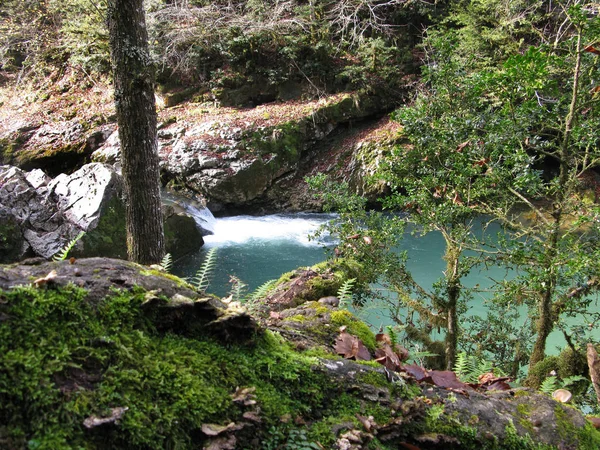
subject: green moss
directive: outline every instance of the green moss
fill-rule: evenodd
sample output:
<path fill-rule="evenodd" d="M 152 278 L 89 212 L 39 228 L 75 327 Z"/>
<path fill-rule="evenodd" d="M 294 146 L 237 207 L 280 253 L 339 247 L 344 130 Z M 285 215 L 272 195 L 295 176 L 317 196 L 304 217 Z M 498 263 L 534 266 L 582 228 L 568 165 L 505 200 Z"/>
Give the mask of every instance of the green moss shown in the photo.
<path fill-rule="evenodd" d="M 0 322 L 0 352 L 3 356 L 4 374 L 0 379 L 0 395 L 3 399 L 0 409 L 0 441 L 12 443 L 9 447 L 20 448 L 28 441 L 41 448 L 93 447 L 114 448 L 188 448 L 192 446 L 190 430 L 198 429 L 203 423 L 241 420 L 242 409 L 232 401 L 231 394 L 239 387 L 254 387 L 262 419 L 269 423 L 278 423 L 282 415 L 305 416 L 324 402 L 327 391 L 334 388 L 324 376 L 313 372 L 310 367 L 318 363 L 316 358 L 295 353 L 273 333 L 265 333 L 255 348 L 222 345 L 209 339 L 190 339 L 182 336 L 160 335 L 138 307 L 144 300 L 144 292 L 116 294 L 94 307 L 85 301 L 85 291 L 73 287 L 57 292 L 22 288 L 0 294 L 0 314 L 10 319 Z M 87 416 L 107 414 L 115 406 L 129 407 L 115 433 L 86 435 L 80 425 Z"/>
<path fill-rule="evenodd" d="M 309 320 L 308 319 L 305 315 L 298 314 L 290 317 L 285 318 L 284 320 L 288 322 L 293 322 L 304 323 Z"/>
<path fill-rule="evenodd" d="M 544 379 L 549 376 L 550 372 L 558 370 L 558 356 L 548 356 L 543 360 L 539 362 L 530 370 L 527 378 L 524 384 L 529 387 L 536 389 L 540 386 Z"/>
<path fill-rule="evenodd" d="M 145 276 L 153 276 L 165 278 L 169 280 L 173 281 L 180 287 L 185 287 L 190 289 L 194 289 L 193 286 L 183 279 L 175 275 L 160 270 L 152 269 L 142 269 L 139 273 Z"/>
<path fill-rule="evenodd" d="M 346 330 L 348 333 L 358 337 L 370 351 L 374 351 L 376 347 L 376 343 L 375 336 L 371 329 L 363 322 L 359 320 L 346 310 L 339 310 L 331 312 L 331 324 L 337 326 L 347 326 Z"/>
<path fill-rule="evenodd" d="M 533 425 L 530 420 L 531 410 L 531 405 L 528 403 L 521 403 L 517 405 L 517 411 L 519 415 L 518 419 L 521 426 L 526 430 L 532 434 L 534 430 Z"/>
<path fill-rule="evenodd" d="M 581 450 L 593 450 L 600 448 L 600 433 L 589 422 L 583 427 L 576 427 L 569 419 L 569 415 L 566 409 L 571 407 L 565 405 L 557 404 L 554 409 L 556 424 L 560 437 L 565 439 L 572 440 L 574 436 L 578 444 L 577 448 Z"/>

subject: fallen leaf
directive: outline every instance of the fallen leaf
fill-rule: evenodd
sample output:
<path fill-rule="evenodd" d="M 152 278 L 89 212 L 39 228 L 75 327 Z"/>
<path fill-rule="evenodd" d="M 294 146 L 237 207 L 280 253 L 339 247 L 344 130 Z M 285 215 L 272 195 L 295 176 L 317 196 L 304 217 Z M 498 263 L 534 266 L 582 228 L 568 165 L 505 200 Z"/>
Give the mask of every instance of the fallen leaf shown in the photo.
<path fill-rule="evenodd" d="M 424 381 L 428 378 L 431 379 L 425 369 L 419 366 L 412 364 L 414 365 L 402 365 L 401 370 L 407 373 L 417 380 L 418 381 Z"/>
<path fill-rule="evenodd" d="M 225 426 L 216 424 L 204 424 L 200 427 L 203 433 L 208 436 L 216 436 L 228 431 L 240 429 L 241 427 L 237 425 L 233 422 L 232 422 Z"/>
<path fill-rule="evenodd" d="M 600 429 L 600 417 L 597 417 L 587 416 L 588 422 L 589 420 L 596 429 Z"/>
<path fill-rule="evenodd" d="M 281 317 L 280 313 L 274 311 L 270 311 L 269 317 L 272 319 L 279 320 L 281 319 Z"/>
<path fill-rule="evenodd" d="M 401 362 L 398 356 L 392 349 L 390 345 L 386 344 L 380 348 L 376 349 L 375 354 L 376 361 L 381 364 L 389 370 L 396 371 L 400 369 Z"/>
<path fill-rule="evenodd" d="M 83 423 L 84 426 L 89 429 L 99 426 L 111 423 L 117 422 L 129 408 L 127 407 L 116 407 L 111 409 L 111 414 L 107 417 L 100 417 L 93 415 L 85 419 Z"/>
<path fill-rule="evenodd" d="M 390 345 L 390 347 L 392 343 L 390 338 L 387 334 L 383 333 L 379 333 L 375 335 L 376 341 L 376 342 L 381 345 L 384 344 Z"/>
<path fill-rule="evenodd" d="M 449 371 L 443 371 L 431 370 L 429 374 L 434 384 L 438 386 L 444 388 L 461 389 L 470 389 L 470 386 L 462 382 L 457 378 L 456 373 Z"/>
<path fill-rule="evenodd" d="M 488 372 L 478 376 L 478 380 L 479 384 L 485 384 L 494 380 L 497 378 L 494 374 L 493 372 Z"/>
<path fill-rule="evenodd" d="M 470 144 L 470 141 L 465 141 L 457 146 L 456 151 L 460 153 L 466 146 Z"/>
<path fill-rule="evenodd" d="M 57 277 L 57 273 L 56 270 L 52 270 L 52 271 L 48 273 L 45 277 L 39 278 L 37 279 L 33 282 L 34 286 L 38 288 L 44 285 L 45 285 L 53 280 Z"/>
<path fill-rule="evenodd" d="M 400 360 L 401 361 L 407 361 L 410 355 L 409 351 L 404 347 L 397 343 L 394 347 L 394 351 L 398 356 Z"/>
<path fill-rule="evenodd" d="M 494 390 L 507 391 L 512 389 L 512 387 L 507 383 L 505 379 L 499 379 L 483 387 L 488 390 Z"/>
<path fill-rule="evenodd" d="M 346 359 L 365 360 L 371 360 L 371 355 L 360 339 L 345 332 L 341 332 L 339 336 L 336 338 L 335 351 Z"/>

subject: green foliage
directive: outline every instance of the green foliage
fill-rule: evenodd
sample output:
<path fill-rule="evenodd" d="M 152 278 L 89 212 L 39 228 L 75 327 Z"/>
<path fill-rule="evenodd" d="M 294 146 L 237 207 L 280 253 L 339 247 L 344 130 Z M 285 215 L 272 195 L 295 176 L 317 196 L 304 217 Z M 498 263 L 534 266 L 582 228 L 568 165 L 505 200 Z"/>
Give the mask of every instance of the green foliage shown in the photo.
<path fill-rule="evenodd" d="M 140 307 L 144 300 L 144 292 L 114 293 L 99 304 L 88 302 L 85 290 L 69 287 L 63 290 L 20 288 L 0 293 L 0 314 L 7 319 L 0 322 L 0 348 L 3 364 L 3 375 L 0 379 L 0 422 L 0 438 L 7 448 L 22 448 L 29 442 L 37 448 L 192 448 L 190 430 L 197 430 L 205 423 L 239 421 L 243 412 L 233 401 L 231 396 L 239 386 L 254 386 L 261 417 L 268 424 L 279 424 L 282 416 L 289 414 L 293 417 L 305 414 L 317 406 L 327 412 L 327 393 L 336 388 L 310 368 L 317 360 L 294 353 L 276 336 L 269 333 L 262 337 L 256 347 L 227 345 L 204 338 L 190 339 L 183 336 L 158 333 Z M 115 406 L 129 407 L 115 431 L 110 433 L 87 433 L 81 424 L 90 415 L 104 416 Z M 285 431 L 286 441 L 297 448 L 313 448 L 307 434 L 290 430 Z"/>
<path fill-rule="evenodd" d="M 199 269 L 191 281 L 199 290 L 205 292 L 209 285 L 216 264 L 217 248 L 211 248 L 206 254 L 204 261 Z"/>
<path fill-rule="evenodd" d="M 453 370 L 462 381 L 469 383 L 478 383 L 478 376 L 491 372 L 498 376 L 503 376 L 502 372 L 495 368 L 492 362 L 470 355 L 463 351 L 458 353 L 455 365 Z"/>
<path fill-rule="evenodd" d="M 250 303 L 257 301 L 265 297 L 272 289 L 272 288 L 278 284 L 278 280 L 272 279 L 274 280 L 269 280 L 264 283 L 255 289 L 247 298 Z"/>
<path fill-rule="evenodd" d="M 85 231 L 81 231 L 75 238 L 70 241 L 58 252 L 53 256 L 53 260 L 56 261 L 61 261 L 66 259 L 69 253 L 81 238 L 85 235 Z"/>
<path fill-rule="evenodd" d="M 170 272 L 172 268 L 172 257 L 170 253 L 167 253 L 162 259 L 160 265 L 166 272 Z"/>
<path fill-rule="evenodd" d="M 366 206 L 366 200 L 358 195 L 350 193 L 347 184 L 329 181 L 326 175 L 320 174 L 306 180 L 312 193 L 322 202 L 324 211 L 333 211 L 337 212 L 337 217 L 320 228 L 311 238 L 317 238 L 325 234 L 339 240 L 337 247 L 333 250 L 333 257 L 360 261 L 361 269 L 356 277 L 354 296 L 355 301 L 361 305 L 371 293 L 369 284 L 378 281 L 382 281 L 388 273 L 393 273 L 400 277 L 405 274 L 405 254 L 393 250 L 398 247 L 404 228 L 403 220 L 396 216 L 389 216 L 377 211 L 367 211 Z"/>
<path fill-rule="evenodd" d="M 230 294 L 231 299 L 235 301 L 239 301 L 243 300 L 246 296 L 247 284 L 242 281 L 241 279 L 234 275 L 229 275 L 230 280 L 229 281 L 231 285 Z"/>
<path fill-rule="evenodd" d="M 340 307 L 347 307 L 352 301 L 352 292 L 354 285 L 356 281 L 356 278 L 352 278 L 345 281 L 339 289 L 336 295 L 340 302 Z"/>

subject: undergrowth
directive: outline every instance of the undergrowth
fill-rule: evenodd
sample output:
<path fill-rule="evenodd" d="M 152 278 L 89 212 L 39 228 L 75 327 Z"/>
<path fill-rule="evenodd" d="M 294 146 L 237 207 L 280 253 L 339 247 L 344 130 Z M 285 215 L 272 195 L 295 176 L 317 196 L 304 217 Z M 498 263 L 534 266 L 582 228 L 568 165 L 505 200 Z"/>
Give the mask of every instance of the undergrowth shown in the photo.
<path fill-rule="evenodd" d="M 203 438 L 199 430 L 203 424 L 237 422 L 249 409 L 233 402 L 232 395 L 238 387 L 254 387 L 259 413 L 265 430 L 279 424 L 282 417 L 311 417 L 311 411 L 324 408 L 330 386 L 326 378 L 310 369 L 318 359 L 293 353 L 279 336 L 268 332 L 258 337 L 254 346 L 226 345 L 210 338 L 192 339 L 177 335 L 158 333 L 154 324 L 137 308 L 144 300 L 144 292 L 124 293 L 118 292 L 95 307 L 85 301 L 85 290 L 69 287 L 60 291 L 29 288 L 20 288 L 0 293 L 0 349 L 3 371 L 0 377 L 0 447 L 7 448 L 65 449 L 70 448 L 195 448 Z M 118 426 L 109 426 L 100 432 L 86 431 L 82 422 L 92 415 L 104 418 L 115 407 L 128 407 Z"/>

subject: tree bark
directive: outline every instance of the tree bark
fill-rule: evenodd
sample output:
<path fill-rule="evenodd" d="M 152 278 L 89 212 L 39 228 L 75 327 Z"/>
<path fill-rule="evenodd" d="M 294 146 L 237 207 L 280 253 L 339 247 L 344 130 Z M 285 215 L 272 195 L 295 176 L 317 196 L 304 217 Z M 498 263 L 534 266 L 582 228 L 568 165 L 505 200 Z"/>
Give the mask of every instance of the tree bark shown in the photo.
<path fill-rule="evenodd" d="M 592 343 L 587 343 L 587 360 L 589 371 L 591 381 L 597 397 L 598 402 L 600 405 L 600 359 L 596 350 Z"/>
<path fill-rule="evenodd" d="M 154 92 L 154 75 L 148 48 L 148 37 L 145 22 L 145 14 L 142 0 L 108 0 L 108 21 L 111 55 L 114 79 L 114 94 L 121 146 L 121 157 L 125 191 L 128 255 L 130 260 L 145 264 L 155 263 L 160 261 L 164 253 L 164 237 L 159 178 L 159 163 L 157 149 L 157 119 Z"/>
<path fill-rule="evenodd" d="M 446 350 L 446 366 L 447 370 L 452 370 L 455 364 L 457 352 L 459 332 L 458 312 L 457 310 L 461 289 L 460 278 L 458 274 L 460 261 L 459 261 L 461 250 L 448 240 L 446 242 L 446 253 L 445 258 L 447 261 L 446 277 L 447 283 L 447 306 L 446 310 L 447 318 L 447 331 L 445 339 Z"/>

